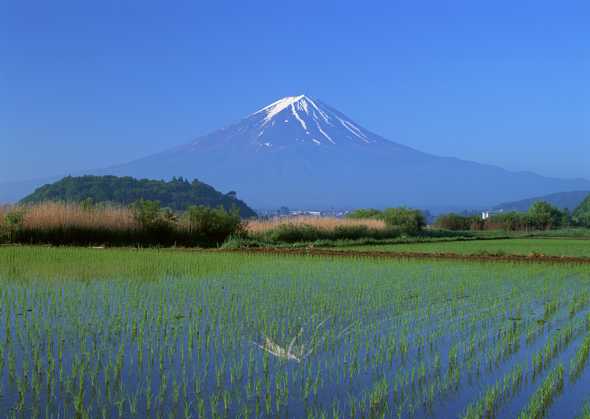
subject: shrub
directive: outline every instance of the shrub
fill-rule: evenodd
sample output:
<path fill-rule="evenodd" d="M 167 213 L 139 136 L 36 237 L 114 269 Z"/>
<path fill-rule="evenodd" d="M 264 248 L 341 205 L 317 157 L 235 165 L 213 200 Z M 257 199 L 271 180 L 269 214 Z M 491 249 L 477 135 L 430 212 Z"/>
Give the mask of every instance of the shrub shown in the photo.
<path fill-rule="evenodd" d="M 531 218 L 531 222 L 535 228 L 544 230 L 545 229 L 560 227 L 563 217 L 563 215 L 559 209 L 544 201 L 537 201 L 529 208 L 528 213 Z"/>
<path fill-rule="evenodd" d="M 398 228 L 403 233 L 413 235 L 420 233 L 426 224 L 425 218 L 421 211 L 402 207 L 400 208 L 389 208 L 383 211 L 383 218 L 387 226 Z"/>
<path fill-rule="evenodd" d="M 363 225 L 339 225 L 331 229 L 327 229 L 307 224 L 280 224 L 274 228 L 251 236 L 264 242 L 277 243 L 313 242 L 321 240 L 356 240 L 368 238 L 375 239 L 380 239 L 395 238 L 400 236 L 400 230 L 393 228 L 373 228 Z"/>
<path fill-rule="evenodd" d="M 161 216 L 160 203 L 157 201 L 153 201 L 140 199 L 134 203 L 131 206 L 135 220 L 144 228 L 149 228 L 154 226 L 159 223 Z"/>
<path fill-rule="evenodd" d="M 513 211 L 504 213 L 493 215 L 490 219 L 486 220 L 486 228 L 491 229 L 500 228 L 507 231 L 527 231 L 534 228 L 534 224 L 531 217 L 528 213 Z"/>
<path fill-rule="evenodd" d="M 579 205 L 572 213 L 573 219 L 576 225 L 586 227 L 590 227 L 590 195 L 588 195 Z"/>
<path fill-rule="evenodd" d="M 240 218 L 239 210 L 235 209 L 229 212 L 225 211 L 222 207 L 215 209 L 203 206 L 190 206 L 186 213 L 186 217 L 190 234 L 194 236 L 198 239 L 216 242 L 218 244 L 224 242 L 230 235 L 239 236 L 244 235 L 245 230 L 245 226 Z"/>
<path fill-rule="evenodd" d="M 471 228 L 473 217 L 468 217 L 453 213 L 450 213 L 439 216 L 436 221 L 435 226 L 439 228 L 444 229 L 455 231 L 469 230 Z"/>
<path fill-rule="evenodd" d="M 18 209 L 14 209 L 7 212 L 0 221 L 0 240 L 9 242 L 13 240 L 18 231 L 22 229 L 23 225 L 24 217 L 24 212 Z"/>
<path fill-rule="evenodd" d="M 270 231 L 265 235 L 271 242 L 283 242 L 287 243 L 315 241 L 320 239 L 322 235 L 328 235 L 327 231 L 322 234 L 322 230 L 313 226 L 306 224 L 299 225 L 293 224 L 283 224 Z"/>

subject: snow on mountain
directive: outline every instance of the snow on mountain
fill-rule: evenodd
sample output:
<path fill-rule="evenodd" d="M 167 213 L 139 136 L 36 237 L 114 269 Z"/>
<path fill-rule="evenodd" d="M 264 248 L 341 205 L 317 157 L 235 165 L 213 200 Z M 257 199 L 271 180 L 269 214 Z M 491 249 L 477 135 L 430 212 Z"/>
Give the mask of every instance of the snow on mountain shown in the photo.
<path fill-rule="evenodd" d="M 240 128 L 235 132 L 241 136 L 243 142 L 246 138 L 250 145 L 271 151 L 278 148 L 280 149 L 297 145 L 301 146 L 322 147 L 345 146 L 349 144 L 371 144 L 385 141 L 356 124 L 349 118 L 317 100 L 305 95 L 299 95 L 282 98 L 255 112 L 237 124 Z M 207 138 L 198 138 L 191 145 L 202 145 L 208 142 Z M 224 132 L 232 132 L 232 126 Z"/>
<path fill-rule="evenodd" d="M 298 141 L 318 146 L 325 145 L 336 145 L 335 137 L 344 141 L 359 141 L 365 143 L 377 142 L 377 139 L 371 139 L 372 134 L 360 127 L 343 115 L 331 110 L 320 102 L 304 95 L 285 97 L 263 108 L 251 115 L 251 118 L 263 117 L 259 124 L 259 138 L 265 138 L 265 133 L 268 128 L 273 128 L 282 124 L 295 124 L 300 131 L 297 138 Z M 269 142 L 260 141 L 265 146 Z M 267 132 L 266 137 L 271 135 Z"/>

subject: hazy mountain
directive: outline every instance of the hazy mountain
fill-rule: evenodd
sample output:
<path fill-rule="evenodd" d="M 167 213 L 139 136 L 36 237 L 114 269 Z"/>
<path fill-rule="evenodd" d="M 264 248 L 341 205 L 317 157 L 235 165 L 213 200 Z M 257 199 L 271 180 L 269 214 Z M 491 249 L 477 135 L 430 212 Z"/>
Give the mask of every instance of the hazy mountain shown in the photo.
<path fill-rule="evenodd" d="M 590 190 L 584 191 L 576 191 L 555 193 L 547 195 L 510 202 L 502 203 L 494 207 L 495 210 L 514 211 L 527 211 L 532 204 L 537 201 L 545 201 L 562 210 L 567 208 L 571 211 L 578 207 L 583 200 L 590 195 Z"/>
<path fill-rule="evenodd" d="M 495 166 L 480 164 L 455 158 L 434 156 L 385 139 L 367 130 L 342 113 L 315 99 L 302 95 L 280 99 L 234 124 L 164 152 L 93 173 L 155 178 L 169 178 L 176 176 L 199 179 L 222 191 L 237 190 L 245 201 L 257 208 L 280 206 L 327 208 L 332 206 L 341 208 L 404 205 L 426 208 L 436 206 L 471 207 L 490 206 L 496 203 L 567 190 L 590 190 L 590 182 L 582 179 L 570 180 L 549 178 L 526 172 L 511 172 Z"/>

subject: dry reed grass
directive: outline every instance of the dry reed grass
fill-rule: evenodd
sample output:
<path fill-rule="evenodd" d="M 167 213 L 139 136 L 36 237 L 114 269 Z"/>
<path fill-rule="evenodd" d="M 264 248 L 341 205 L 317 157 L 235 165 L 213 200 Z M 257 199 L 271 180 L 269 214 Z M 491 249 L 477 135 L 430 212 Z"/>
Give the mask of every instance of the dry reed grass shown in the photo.
<path fill-rule="evenodd" d="M 385 229 L 386 226 L 383 220 L 369 219 L 344 219 L 333 217 L 296 216 L 298 217 L 292 217 L 276 218 L 265 220 L 257 220 L 249 221 L 247 225 L 247 231 L 251 233 L 263 233 L 283 225 L 288 225 L 297 226 L 308 225 L 324 231 L 332 231 L 338 227 L 343 226 L 348 227 L 361 226 L 365 226 L 369 228 L 378 230 Z"/>
<path fill-rule="evenodd" d="M 5 215 L 9 212 L 11 207 L 7 205 L 0 205 L 0 225 L 2 225 Z"/>
<path fill-rule="evenodd" d="M 43 228 L 41 229 L 72 227 L 104 229 L 109 230 L 132 230 L 139 227 L 130 209 L 122 207 L 109 206 L 92 208 L 91 210 L 85 208 L 78 204 L 68 204 L 52 202 L 44 203 L 23 207 L 24 212 L 23 227 L 27 229 L 32 229 Z"/>
<path fill-rule="evenodd" d="M 0 241 L 9 243 L 48 244 L 59 245 L 160 246 L 210 247 L 219 245 L 225 241 L 230 234 L 235 234 L 240 226 L 228 221 L 229 215 L 220 222 L 219 217 L 208 224 L 208 219 L 194 225 L 191 218 L 162 212 L 156 214 L 155 218 L 145 221 L 136 209 L 113 205 L 104 205 L 90 206 L 74 203 L 45 202 L 37 204 L 0 208 Z M 10 225 L 4 223 L 6 214 L 12 212 L 18 213 L 18 217 L 14 217 Z M 209 214 L 200 217 L 213 217 Z"/>

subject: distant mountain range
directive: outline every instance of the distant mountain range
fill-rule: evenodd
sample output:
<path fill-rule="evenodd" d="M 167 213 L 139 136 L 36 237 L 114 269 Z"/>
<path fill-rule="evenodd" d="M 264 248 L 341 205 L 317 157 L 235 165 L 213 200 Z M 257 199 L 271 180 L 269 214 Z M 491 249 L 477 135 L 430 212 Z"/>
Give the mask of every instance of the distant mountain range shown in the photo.
<path fill-rule="evenodd" d="M 590 190 L 590 181 L 582 179 L 561 179 L 545 177 L 529 172 L 510 172 L 499 167 L 448 157 L 439 157 L 385 139 L 364 128 L 342 113 L 316 99 L 301 95 L 281 99 L 255 112 L 238 122 L 166 151 L 124 164 L 90 172 L 94 174 L 109 174 L 142 178 L 169 179 L 174 176 L 198 179 L 224 191 L 236 190 L 245 201 L 255 208 L 275 208 L 282 205 L 298 208 L 329 208 L 380 207 L 405 205 L 422 208 L 443 207 L 467 208 L 488 207 L 498 203 L 565 191 Z M 31 190 L 30 182 L 21 189 L 13 184 L 12 199 L 26 195 Z"/>
<path fill-rule="evenodd" d="M 502 203 L 493 208 L 494 210 L 515 211 L 527 211 L 532 204 L 537 201 L 545 201 L 562 210 L 566 208 L 571 211 L 575 210 L 584 200 L 586 198 L 590 196 L 590 190 L 578 191 L 555 193 L 547 195 L 510 202 Z"/>
<path fill-rule="evenodd" d="M 228 210 L 236 208 L 244 218 L 253 217 L 257 214 L 243 202 L 236 197 L 234 193 L 223 194 L 206 184 L 195 180 L 191 182 L 184 179 L 174 179 L 169 182 L 145 179 L 136 179 L 129 177 L 101 176 L 84 176 L 80 177 L 67 177 L 57 182 L 40 187 L 21 201 L 26 204 L 37 203 L 47 201 L 80 202 L 90 198 L 94 203 L 107 202 L 128 205 L 141 199 L 159 201 L 162 207 L 167 207 L 173 210 L 183 211 L 192 205 L 201 205 L 214 208 L 222 207 Z"/>

